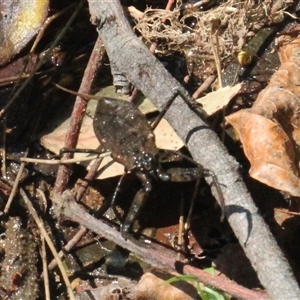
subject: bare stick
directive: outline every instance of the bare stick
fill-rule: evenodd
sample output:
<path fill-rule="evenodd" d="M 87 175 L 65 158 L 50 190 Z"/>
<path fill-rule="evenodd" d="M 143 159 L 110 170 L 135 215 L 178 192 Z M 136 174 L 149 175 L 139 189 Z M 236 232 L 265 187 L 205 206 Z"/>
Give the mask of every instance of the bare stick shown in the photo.
<path fill-rule="evenodd" d="M 13 199 L 17 191 L 18 186 L 22 175 L 25 167 L 26 163 L 22 162 L 20 165 L 18 172 L 16 177 L 10 194 L 4 209 L 4 214 L 7 214 L 11 205 Z M 25 156 L 27 156 L 29 151 L 29 149 L 28 147 L 25 153 Z"/>
<path fill-rule="evenodd" d="M 61 260 L 65 255 L 64 251 L 65 252 L 69 252 L 71 249 L 75 248 L 74 247 L 87 232 L 88 230 L 84 227 L 82 227 L 63 248 L 63 250 L 59 251 L 58 255 Z M 50 270 L 51 270 L 57 266 L 57 261 L 58 260 L 54 259 L 49 263 L 48 268 Z"/>
<path fill-rule="evenodd" d="M 99 158 L 103 158 L 109 156 L 110 154 L 110 152 L 106 152 L 108 153 L 99 154 L 86 157 L 79 158 L 65 159 L 57 159 L 53 160 L 45 159 L 27 158 L 27 157 L 20 158 L 20 161 L 26 163 L 35 163 L 53 165 L 67 164 L 74 163 L 78 163 L 82 162 L 89 161 Z"/>
<path fill-rule="evenodd" d="M 196 99 L 202 96 L 203 93 L 208 90 L 208 89 L 215 80 L 216 79 L 216 75 L 210 75 L 210 76 L 206 78 L 206 79 L 198 89 L 193 93 L 192 97 L 195 99 Z"/>
<path fill-rule="evenodd" d="M 18 81 L 20 79 L 25 79 L 29 77 L 31 75 L 29 74 L 21 74 L 23 75 L 18 75 L 9 77 L 1 78 L 0 80 L 0 84 L 4 84 L 6 83 L 8 84 L 14 81 Z"/>
<path fill-rule="evenodd" d="M 83 182 L 78 190 L 77 194 L 76 195 L 76 201 L 80 201 L 87 188 L 88 184 L 89 181 L 93 179 L 96 173 L 100 166 L 103 159 L 101 157 L 96 160 L 95 161 L 86 175 Z"/>
<path fill-rule="evenodd" d="M 80 187 L 78 191 L 76 196 L 76 200 L 79 201 L 83 195 L 85 191 L 87 186 L 87 182 L 93 178 L 99 167 L 102 161 L 102 158 L 98 158 L 93 165 L 86 176 L 85 177 L 85 181 Z M 86 233 L 88 230 L 84 227 L 83 226 L 63 248 L 58 254 L 61 259 L 64 255 L 64 253 L 69 252 L 80 240 Z M 57 264 L 55 259 L 53 259 L 50 263 L 48 267 L 50 270 L 54 268 Z"/>
<path fill-rule="evenodd" d="M 7 172 L 6 165 L 6 135 L 7 119 L 6 117 L 1 121 L 0 122 L 0 129 L 1 135 L 0 133 L 1 138 L 0 143 L 0 151 L 2 159 L 1 173 L 4 178 L 6 177 L 6 170 Z"/>
<path fill-rule="evenodd" d="M 67 289 L 70 300 L 75 300 L 75 297 L 68 277 L 65 270 L 62 262 L 58 255 L 58 254 L 50 238 L 41 221 L 37 214 L 37 213 L 30 201 L 25 192 L 21 187 L 20 189 L 20 193 L 29 211 L 36 223 L 41 233 L 45 239 L 49 248 L 57 262 L 58 266 L 60 270 Z"/>
<path fill-rule="evenodd" d="M 42 235 L 41 238 L 41 243 L 42 241 L 41 250 L 41 255 L 43 267 L 43 274 L 45 293 L 45 300 L 51 300 L 50 293 L 49 280 L 47 264 L 46 251 L 45 243 L 45 239 Z"/>
<path fill-rule="evenodd" d="M 222 80 L 221 65 L 221 61 L 219 51 L 219 38 L 218 34 L 219 30 L 214 28 L 214 24 L 210 25 L 212 26 L 211 32 L 210 39 L 211 44 L 213 53 L 215 60 L 218 77 L 218 81 L 221 88 L 222 88 Z"/>
<path fill-rule="evenodd" d="M 151 265 L 160 269 L 174 274 L 174 272 L 178 271 L 175 266 L 178 264 L 182 269 L 181 271 L 198 277 L 201 282 L 205 284 L 226 292 L 231 295 L 243 300 L 265 300 L 270 299 L 265 295 L 248 289 L 238 285 L 232 281 L 223 277 L 214 276 L 194 267 L 184 265 L 177 261 L 175 252 L 164 247 L 153 243 L 147 246 L 147 245 L 136 241 L 134 242 L 128 239 L 126 242 L 119 232 L 113 229 L 108 225 L 93 217 L 79 206 L 76 202 L 70 191 L 66 190 L 62 195 L 60 194 L 54 193 L 52 199 L 56 215 L 79 223 L 94 232 L 130 251 Z M 185 272 L 185 267 L 188 267 L 187 271 Z"/>
<path fill-rule="evenodd" d="M 77 143 L 80 130 L 87 104 L 87 102 L 79 96 L 77 96 L 74 106 L 65 140 L 65 148 L 75 148 Z M 103 51 L 102 42 L 99 37 L 96 42 L 84 74 L 81 85 L 79 89 L 79 93 L 89 93 L 93 80 L 98 69 L 100 63 L 103 56 Z M 66 187 L 70 174 L 70 170 L 66 165 L 61 165 L 58 171 L 54 188 L 55 191 L 61 193 Z M 71 157 L 71 154 L 64 154 L 63 158 L 66 159 Z"/>

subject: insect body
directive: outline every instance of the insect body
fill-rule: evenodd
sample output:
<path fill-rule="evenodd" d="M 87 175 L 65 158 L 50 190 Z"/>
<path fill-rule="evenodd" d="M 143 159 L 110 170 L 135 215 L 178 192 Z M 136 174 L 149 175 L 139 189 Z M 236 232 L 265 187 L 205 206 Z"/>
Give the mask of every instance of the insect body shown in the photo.
<path fill-rule="evenodd" d="M 195 180 L 205 176 L 212 176 L 215 184 L 220 194 L 220 189 L 213 173 L 195 162 L 196 168 L 175 168 L 163 170 L 160 164 L 160 153 L 155 143 L 155 139 L 152 126 L 148 123 L 146 118 L 132 103 L 122 100 L 110 98 L 105 98 L 98 101 L 93 124 L 95 133 L 102 146 L 111 153 L 112 158 L 123 165 L 127 171 L 136 174 L 142 183 L 143 187 L 137 192 L 129 211 L 125 219 L 121 230 L 124 237 L 129 239 L 131 228 L 146 200 L 152 188 L 151 181 L 154 178 L 164 181 L 174 181 L 181 182 Z M 172 151 L 173 157 L 182 159 L 182 156 L 177 152 Z"/>
<path fill-rule="evenodd" d="M 139 179 L 143 186 L 136 194 L 129 210 L 122 225 L 121 232 L 124 238 L 130 238 L 130 233 L 133 223 L 137 218 L 152 189 L 151 182 L 153 178 L 164 181 L 183 182 L 198 180 L 203 177 L 211 177 L 218 193 L 220 203 L 222 211 L 222 220 L 224 217 L 224 201 L 220 186 L 214 173 L 191 159 L 175 151 L 166 151 L 168 155 L 167 161 L 172 161 L 185 159 L 193 163 L 196 167 L 188 168 L 172 168 L 165 170 L 160 165 L 160 152 L 156 146 L 155 139 L 153 131 L 167 110 L 178 95 L 201 117 L 205 117 L 205 113 L 194 105 L 190 98 L 180 91 L 176 91 L 168 101 L 155 121 L 150 125 L 145 117 L 132 103 L 122 100 L 111 98 L 105 98 L 89 95 L 74 92 L 58 85 L 55 86 L 67 92 L 81 97 L 87 99 L 95 99 L 99 100 L 95 113 L 93 125 L 96 136 L 104 149 L 110 151 L 113 159 L 123 165 L 127 171 L 135 174 Z M 117 189 L 112 200 L 112 205 L 114 204 L 117 192 Z M 123 177 L 121 177 L 118 186 L 120 185 Z"/>
<path fill-rule="evenodd" d="M 160 168 L 159 159 L 159 151 L 156 145 L 153 130 L 144 115 L 131 103 L 126 101 L 110 98 L 105 98 L 98 102 L 93 122 L 95 134 L 103 147 L 110 152 L 113 159 L 123 165 L 127 171 L 133 172 L 141 180 L 143 187 L 136 195 L 130 210 L 125 219 L 122 229 L 122 236 L 128 237 L 132 224 L 137 217 L 152 188 L 151 183 L 151 177 L 158 178 L 165 181 L 169 180 L 169 175 Z"/>

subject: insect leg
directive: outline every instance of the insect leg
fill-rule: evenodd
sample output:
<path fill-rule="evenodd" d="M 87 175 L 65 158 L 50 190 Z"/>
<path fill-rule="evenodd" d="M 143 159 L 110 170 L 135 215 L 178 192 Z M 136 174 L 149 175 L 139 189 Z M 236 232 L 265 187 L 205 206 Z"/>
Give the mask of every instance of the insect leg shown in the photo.
<path fill-rule="evenodd" d="M 103 154 L 101 153 L 105 152 L 102 148 L 94 149 L 87 149 L 71 148 L 61 148 L 59 153 L 59 157 L 61 157 L 66 153 L 79 153 L 96 154 Z"/>
<path fill-rule="evenodd" d="M 156 119 L 151 123 L 151 128 L 155 129 L 163 117 L 174 101 L 177 97 L 178 96 L 180 96 L 185 102 L 201 119 L 206 120 L 207 116 L 205 112 L 198 103 L 196 103 L 192 97 L 183 89 L 175 89 L 173 92 L 172 96 L 168 100 Z"/>
<path fill-rule="evenodd" d="M 121 233 L 125 240 L 131 238 L 131 237 L 130 233 L 134 222 L 137 218 L 139 215 L 141 210 L 145 204 L 148 198 L 149 194 L 152 189 L 152 187 L 150 179 L 146 174 L 140 172 L 136 174 L 137 176 L 141 181 L 143 185 L 143 187 L 139 190 L 135 196 L 133 201 L 127 214 L 122 226 Z"/>

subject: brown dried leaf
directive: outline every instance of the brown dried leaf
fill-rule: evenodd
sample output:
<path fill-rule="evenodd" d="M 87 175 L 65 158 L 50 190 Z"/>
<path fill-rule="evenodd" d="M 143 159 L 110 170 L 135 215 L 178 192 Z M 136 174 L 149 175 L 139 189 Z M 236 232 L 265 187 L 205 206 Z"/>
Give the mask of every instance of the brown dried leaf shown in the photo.
<path fill-rule="evenodd" d="M 251 164 L 250 175 L 254 178 L 268 185 L 280 190 L 288 192 L 294 196 L 300 196 L 299 164 L 300 158 L 300 59 L 300 25 L 297 25 L 283 32 L 277 39 L 281 64 L 279 70 L 272 76 L 268 85 L 259 95 L 253 106 L 250 110 L 243 110 L 225 118 L 239 133 L 244 149 L 245 153 Z"/>
<path fill-rule="evenodd" d="M 254 113 L 250 110 L 242 110 L 227 117 L 227 121 L 238 131 L 241 141 L 243 145 L 245 154 L 251 163 L 250 176 L 268 185 L 287 192 L 295 196 L 300 196 L 300 182 L 298 176 L 298 171 L 295 165 L 295 154 L 292 143 L 287 135 L 279 125 L 264 117 Z"/>
<path fill-rule="evenodd" d="M 196 299 L 197 295 L 195 291 L 191 291 L 191 287 L 189 287 L 189 294 L 185 293 L 184 291 L 188 285 L 186 282 L 177 282 L 176 285 L 178 288 L 173 285 L 166 284 L 164 280 L 158 277 L 151 273 L 145 273 L 140 280 L 135 288 L 136 292 L 136 296 L 138 299 L 169 300 L 169 299 L 176 300 L 189 300 Z M 190 297 L 190 293 L 194 293 L 194 295 Z"/>
<path fill-rule="evenodd" d="M 77 148 L 97 149 L 99 146 L 99 142 L 95 135 L 92 122 L 93 122 L 92 116 L 93 116 L 96 108 L 97 102 L 96 100 L 90 100 L 87 109 L 87 115 L 84 117 L 77 145 Z M 157 148 L 172 150 L 179 150 L 184 145 L 173 129 L 165 119 L 162 119 L 154 131 L 156 139 Z M 43 146 L 54 153 L 59 154 L 60 149 L 64 147 L 64 141 L 67 129 L 69 125 L 70 119 L 69 118 L 50 133 L 41 137 L 40 141 Z M 124 171 L 124 167 L 118 163 L 114 162 L 110 157 L 105 157 L 100 167 L 101 171 L 97 179 L 103 179 L 121 175 Z M 143 112 L 152 112 L 156 109 L 150 101 L 147 99 L 142 101 L 139 107 Z M 114 92 L 114 88 L 109 88 L 101 91 L 98 95 L 104 96 L 103 95 L 116 98 Z M 77 158 L 86 157 L 88 154 L 76 153 L 74 157 Z M 80 163 L 86 167 L 90 166 L 88 162 L 81 162 Z M 51 121 L 56 124 L 61 122 L 54 119 Z"/>
<path fill-rule="evenodd" d="M 268 85 L 259 95 L 251 110 L 242 110 L 225 118 L 239 133 L 244 149 L 245 153 L 251 164 L 250 175 L 254 178 L 277 189 L 289 192 L 292 196 L 300 196 L 299 164 L 300 156 L 299 148 L 300 146 L 300 59 L 300 26 L 298 25 L 282 35 L 278 38 L 279 50 L 279 55 L 282 63 L 278 71 L 272 76 Z"/>

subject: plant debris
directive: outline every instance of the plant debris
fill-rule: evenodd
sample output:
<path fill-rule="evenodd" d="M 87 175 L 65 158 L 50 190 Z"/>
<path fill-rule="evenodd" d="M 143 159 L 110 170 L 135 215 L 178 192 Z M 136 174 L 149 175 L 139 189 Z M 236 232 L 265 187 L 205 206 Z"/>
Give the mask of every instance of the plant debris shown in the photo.
<path fill-rule="evenodd" d="M 0 65 L 5 63 L 15 55 L 21 51 L 38 31 L 42 26 L 47 16 L 48 12 L 49 0 L 26 0 L 20 1 L 6 0 L 2 0 L 0 4 Z"/>
<path fill-rule="evenodd" d="M 300 51 L 300 27 L 296 26 L 291 28 L 277 39 L 281 64 L 280 69 L 272 76 L 268 85 L 259 95 L 251 109 L 244 109 L 226 117 L 226 120 L 238 131 L 245 153 L 251 164 L 251 168 L 249 172 L 250 176 L 272 187 L 289 193 L 294 196 L 300 197 L 299 163 L 300 157 L 299 149 L 300 143 L 299 102 L 300 92 L 299 87 L 300 77 L 299 79 L 300 69 L 299 59 Z"/>
<path fill-rule="evenodd" d="M 183 52 L 188 56 L 195 56 L 203 61 L 203 64 L 209 63 L 213 64 L 214 60 L 215 36 L 218 36 L 218 51 L 223 65 L 237 55 L 245 44 L 258 30 L 264 26 L 280 22 L 284 19 L 284 12 L 289 6 L 293 4 L 293 1 L 243 1 L 229 0 L 216 7 L 214 7 L 206 11 L 199 11 L 197 7 L 192 7 L 182 10 L 179 2 L 174 10 L 170 11 L 150 8 L 145 11 L 142 17 L 139 18 L 135 27 L 147 41 L 152 42 L 159 41 L 159 49 L 165 53 L 179 52 Z"/>

